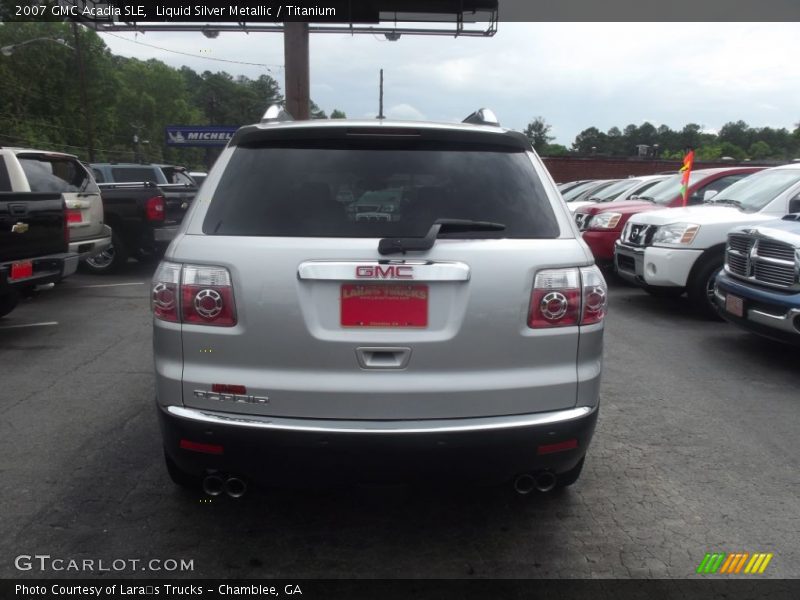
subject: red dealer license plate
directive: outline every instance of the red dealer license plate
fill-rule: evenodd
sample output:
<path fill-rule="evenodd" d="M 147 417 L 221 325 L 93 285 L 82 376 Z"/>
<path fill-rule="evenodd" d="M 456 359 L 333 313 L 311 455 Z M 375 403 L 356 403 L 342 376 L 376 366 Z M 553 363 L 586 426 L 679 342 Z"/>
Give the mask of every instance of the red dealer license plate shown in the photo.
<path fill-rule="evenodd" d="M 428 285 L 393 285 L 381 284 L 375 285 L 353 284 L 342 284 L 340 293 L 341 323 L 342 327 L 392 327 L 396 328 L 411 327 L 424 328 L 428 323 Z"/>
<path fill-rule="evenodd" d="M 33 273 L 32 261 L 21 261 L 19 262 L 15 262 L 11 264 L 10 280 L 16 280 L 31 277 Z"/>

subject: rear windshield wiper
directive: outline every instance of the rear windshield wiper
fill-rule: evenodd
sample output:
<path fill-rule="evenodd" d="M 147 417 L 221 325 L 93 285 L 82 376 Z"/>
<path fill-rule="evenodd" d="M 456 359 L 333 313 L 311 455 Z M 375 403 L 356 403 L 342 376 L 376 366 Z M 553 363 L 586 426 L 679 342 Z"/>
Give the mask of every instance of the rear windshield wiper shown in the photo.
<path fill-rule="evenodd" d="M 425 251 L 432 248 L 438 236 L 443 233 L 487 231 L 501 231 L 507 229 L 504 224 L 492 222 L 455 219 L 437 219 L 424 237 L 406 238 L 384 238 L 379 241 L 378 252 L 383 255 L 402 253 L 403 254 L 410 251 Z"/>

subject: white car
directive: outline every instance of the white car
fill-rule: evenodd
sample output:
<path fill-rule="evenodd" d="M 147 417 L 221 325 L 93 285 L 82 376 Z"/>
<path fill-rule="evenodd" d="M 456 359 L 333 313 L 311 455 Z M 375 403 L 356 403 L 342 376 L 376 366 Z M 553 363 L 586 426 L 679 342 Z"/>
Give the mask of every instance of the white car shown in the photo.
<path fill-rule="evenodd" d="M 800 210 L 800 163 L 763 170 L 747 177 L 718 192 L 707 192 L 704 205 L 645 212 L 632 216 L 615 245 L 615 268 L 621 277 L 642 287 L 654 295 L 677 296 L 687 292 L 694 305 L 710 317 L 717 314 L 714 302 L 714 280 L 723 266 L 726 236 L 734 226 L 760 223 Z"/>

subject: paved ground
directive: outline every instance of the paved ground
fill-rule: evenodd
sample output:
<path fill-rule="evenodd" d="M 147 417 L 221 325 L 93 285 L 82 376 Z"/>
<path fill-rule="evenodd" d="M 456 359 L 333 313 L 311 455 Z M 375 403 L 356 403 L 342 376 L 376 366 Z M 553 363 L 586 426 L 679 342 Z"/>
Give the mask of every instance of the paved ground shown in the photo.
<path fill-rule="evenodd" d="M 683 301 L 656 300 L 637 290 L 614 284 L 606 342 L 606 365 L 600 421 L 581 481 L 569 491 L 533 499 L 516 497 L 506 489 L 441 491 L 363 487 L 319 494 L 288 492 L 209 502 L 173 488 L 164 471 L 153 401 L 147 281 L 152 267 L 133 266 L 125 275 L 103 278 L 81 274 L 25 303 L 0 323 L 0 463 L 4 493 L 0 524 L 0 577 L 77 575 L 69 572 L 18 572 L 13 561 L 20 554 L 39 554 L 78 559 L 194 559 L 193 577 L 689 577 L 706 551 L 775 552 L 767 576 L 800 578 L 800 408 L 798 352 L 741 333 L 729 325 L 694 318 Z M 120 575 L 160 576 L 160 572 L 125 572 Z M 44 321 L 58 324 L 9 328 Z"/>

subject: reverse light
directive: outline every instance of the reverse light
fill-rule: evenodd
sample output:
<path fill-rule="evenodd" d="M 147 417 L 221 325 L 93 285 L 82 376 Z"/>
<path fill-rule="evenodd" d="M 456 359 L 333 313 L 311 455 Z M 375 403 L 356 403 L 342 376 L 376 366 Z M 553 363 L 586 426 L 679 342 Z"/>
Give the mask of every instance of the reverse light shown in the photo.
<path fill-rule="evenodd" d="M 178 303 L 181 268 L 180 264 L 164 261 L 159 266 L 154 276 L 154 281 L 151 294 L 151 305 L 155 318 L 165 321 L 174 322 L 179 322 Z"/>
<path fill-rule="evenodd" d="M 658 227 L 652 238 L 653 244 L 690 245 L 695 238 L 700 228 L 700 225 L 691 223 L 674 223 Z"/>
<path fill-rule="evenodd" d="M 595 229 L 613 229 L 617 227 L 622 217 L 622 213 L 609 212 L 596 214 L 591 220 L 588 228 Z"/>
<path fill-rule="evenodd" d="M 581 324 L 586 325 L 601 322 L 604 318 L 607 308 L 607 285 L 603 277 L 601 272 L 597 266 L 586 267 L 581 268 L 582 294 L 582 309 Z"/>

